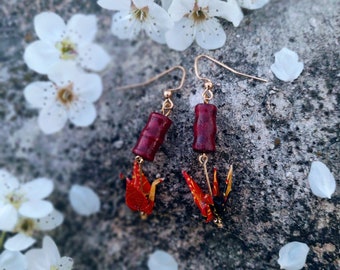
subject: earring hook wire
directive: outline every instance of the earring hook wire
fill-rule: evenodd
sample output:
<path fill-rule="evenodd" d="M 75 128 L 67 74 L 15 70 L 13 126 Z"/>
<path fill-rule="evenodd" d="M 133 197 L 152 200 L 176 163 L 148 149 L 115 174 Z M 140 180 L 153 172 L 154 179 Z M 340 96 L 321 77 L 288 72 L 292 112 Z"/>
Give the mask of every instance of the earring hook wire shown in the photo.
<path fill-rule="evenodd" d="M 268 80 L 254 76 L 243 73 L 236 70 L 217 60 L 207 55 L 201 54 L 203 55 L 199 55 L 195 58 L 194 65 L 195 74 L 197 78 L 204 81 L 208 83 L 211 83 L 211 80 L 200 76 L 198 70 L 198 61 L 202 58 L 206 58 L 211 61 L 221 66 L 235 74 L 246 77 L 264 82 L 268 82 Z"/>
<path fill-rule="evenodd" d="M 147 85 L 151 83 L 168 74 L 174 70 L 178 69 L 182 71 L 182 76 L 181 81 L 178 87 L 168 89 L 164 92 L 168 94 L 174 91 L 180 90 L 183 87 L 186 75 L 186 71 L 184 67 L 179 65 L 178 66 L 174 66 L 153 77 L 146 81 L 145 82 L 128 85 L 115 88 L 118 90 L 126 90 L 131 88 L 142 87 Z"/>

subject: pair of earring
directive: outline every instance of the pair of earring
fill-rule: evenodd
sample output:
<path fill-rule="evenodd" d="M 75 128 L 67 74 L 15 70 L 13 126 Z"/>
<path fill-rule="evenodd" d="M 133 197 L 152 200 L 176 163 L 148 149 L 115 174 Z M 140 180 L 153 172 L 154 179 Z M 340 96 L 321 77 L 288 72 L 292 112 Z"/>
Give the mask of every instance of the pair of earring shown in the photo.
<path fill-rule="evenodd" d="M 207 222 L 213 221 L 218 227 L 222 227 L 222 220 L 221 216 L 224 210 L 226 201 L 231 190 L 233 169 L 231 164 L 225 182 L 225 187 L 224 192 L 220 192 L 219 185 L 217 178 L 217 169 L 213 168 L 213 180 L 211 185 L 207 167 L 209 153 L 215 152 L 216 148 L 215 140 L 217 128 L 216 123 L 217 107 L 209 103 L 213 98 L 213 84 L 211 80 L 200 76 L 198 70 L 198 62 L 201 58 L 205 58 L 238 75 L 265 82 L 266 80 L 246 74 L 237 71 L 209 56 L 205 55 L 200 55 L 195 58 L 194 66 L 196 78 L 204 81 L 203 102 L 195 106 L 194 136 L 193 151 L 200 153 L 198 159 L 203 168 L 208 190 L 208 193 L 204 193 L 200 187 L 186 171 L 182 171 L 185 180 L 192 194 L 195 203 L 199 209 L 203 217 L 205 217 Z M 156 112 L 152 112 L 132 152 L 136 155 L 133 167 L 131 179 L 126 178 L 126 204 L 131 210 L 140 212 L 143 219 L 150 215 L 154 207 L 156 186 L 164 180 L 159 178 L 150 183 L 144 174 L 142 169 L 142 165 L 145 160 L 149 161 L 153 161 L 156 154 L 164 140 L 167 132 L 172 124 L 172 120 L 168 117 L 173 109 L 174 105 L 171 99 L 173 92 L 179 90 L 183 87 L 186 75 L 185 67 L 179 66 L 175 66 L 143 83 L 117 88 L 122 90 L 130 88 L 144 86 L 177 69 L 182 70 L 182 78 L 179 86 L 175 88 L 164 90 L 164 99 L 161 109 L 161 113 Z"/>

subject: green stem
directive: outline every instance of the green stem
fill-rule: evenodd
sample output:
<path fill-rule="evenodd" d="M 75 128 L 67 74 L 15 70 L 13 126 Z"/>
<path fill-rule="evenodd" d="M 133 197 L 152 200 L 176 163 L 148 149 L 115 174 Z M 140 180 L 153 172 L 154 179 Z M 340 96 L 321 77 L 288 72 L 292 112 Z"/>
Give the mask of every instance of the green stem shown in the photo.
<path fill-rule="evenodd" d="M 0 236 L 0 251 L 3 247 L 3 244 L 6 234 L 5 230 L 4 232 L 3 230 Z"/>

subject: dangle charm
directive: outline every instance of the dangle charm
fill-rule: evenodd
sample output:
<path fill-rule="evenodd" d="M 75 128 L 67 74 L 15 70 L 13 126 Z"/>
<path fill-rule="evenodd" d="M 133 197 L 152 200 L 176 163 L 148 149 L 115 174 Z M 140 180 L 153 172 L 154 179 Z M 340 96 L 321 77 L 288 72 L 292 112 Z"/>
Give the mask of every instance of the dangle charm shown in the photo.
<path fill-rule="evenodd" d="M 213 84 L 211 80 L 200 76 L 198 72 L 198 60 L 203 57 L 204 57 L 236 74 L 248 77 L 265 82 L 266 80 L 239 72 L 212 58 L 206 55 L 200 55 L 195 58 L 195 73 L 198 78 L 204 81 L 203 103 L 196 105 L 195 109 L 194 134 L 193 151 L 200 153 L 198 159 L 200 164 L 202 165 L 208 190 L 208 193 L 204 193 L 201 188 L 186 171 L 181 171 L 191 192 L 195 203 L 199 209 L 203 217 L 205 217 L 207 222 L 213 221 L 219 228 L 223 227 L 222 219 L 222 215 L 225 210 L 225 205 L 232 188 L 232 182 L 233 166 L 231 165 L 225 181 L 224 191 L 220 193 L 219 183 L 217 177 L 217 169 L 213 168 L 213 173 L 212 188 L 211 185 L 207 165 L 209 159 L 208 154 L 216 151 L 215 141 L 217 128 L 216 125 L 217 106 L 208 103 L 213 99 Z"/>
<path fill-rule="evenodd" d="M 132 178 L 126 178 L 126 197 L 125 195 L 126 204 L 131 210 L 140 212 L 141 218 L 145 219 L 151 214 L 154 207 L 155 201 L 156 186 L 164 180 L 163 178 L 157 178 L 151 184 L 144 174 L 142 168 L 143 161 L 153 161 L 157 152 L 165 139 L 166 134 L 172 124 L 172 120 L 168 117 L 172 110 L 174 105 L 171 99 L 172 92 L 181 89 L 184 83 L 186 72 L 182 66 L 174 66 L 144 83 L 126 86 L 117 88 L 121 90 L 136 87 L 144 86 L 152 82 L 176 69 L 180 69 L 182 72 L 182 77 L 180 85 L 176 88 L 170 89 L 164 91 L 164 100 L 162 104 L 161 113 L 156 112 L 152 112 L 144 128 L 141 132 L 138 140 L 132 151 L 136 155 L 133 166 L 132 173 Z"/>

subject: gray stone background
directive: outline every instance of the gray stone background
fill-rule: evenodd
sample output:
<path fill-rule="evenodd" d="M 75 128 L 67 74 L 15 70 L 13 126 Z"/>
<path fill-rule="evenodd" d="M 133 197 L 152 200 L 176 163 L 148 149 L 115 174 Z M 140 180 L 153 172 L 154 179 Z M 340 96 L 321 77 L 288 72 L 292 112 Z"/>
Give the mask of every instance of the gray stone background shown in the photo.
<path fill-rule="evenodd" d="M 173 255 L 179 263 L 179 269 L 279 269 L 277 262 L 280 247 L 291 240 L 305 242 L 310 248 L 305 269 L 340 269 L 339 248 L 339 188 L 330 200 L 320 199 L 311 193 L 307 180 L 311 161 L 318 159 L 326 164 L 338 181 L 340 160 L 339 121 L 339 0 L 273 0 L 264 8 L 254 11 L 245 11 L 245 18 L 237 29 L 227 22 L 223 22 L 228 38 L 224 48 L 208 52 L 194 45 L 184 52 L 175 52 L 142 36 L 136 41 L 120 41 L 110 33 L 111 12 L 100 8 L 95 1 L 9 0 L 0 4 L 0 164 L 25 182 L 41 175 L 55 180 L 56 188 L 51 198 L 57 208 L 65 214 L 65 223 L 51 234 L 63 255 L 74 257 L 76 269 L 146 269 L 147 256 L 156 249 L 162 249 Z M 97 105 L 98 115 L 96 122 L 88 128 L 79 128 L 69 124 L 58 134 L 47 136 L 39 131 L 36 123 L 38 112 L 29 108 L 23 96 L 23 89 L 29 82 L 47 79 L 28 69 L 22 58 L 25 46 L 36 39 L 33 24 L 33 15 L 46 10 L 54 11 L 67 20 L 75 13 L 94 14 L 98 16 L 99 30 L 97 40 L 112 56 L 112 64 L 101 74 L 105 90 Z M 210 159 L 209 167 L 217 166 L 222 180 L 230 163 L 234 165 L 234 186 L 226 211 L 224 229 L 219 229 L 203 221 L 181 174 L 181 169 L 187 169 L 204 187 L 204 178 L 195 153 L 191 149 L 192 139 L 193 109 L 189 101 L 195 99 L 202 90 L 202 83 L 194 77 L 193 64 L 194 57 L 204 52 L 241 71 L 269 79 L 269 83 L 256 82 L 235 75 L 207 61 L 202 61 L 200 65 L 203 74 L 211 78 L 215 84 L 213 102 L 218 108 L 217 152 Z M 130 175 L 134 157 L 131 150 L 151 111 L 160 109 L 163 89 L 178 83 L 179 74 L 175 73 L 147 87 L 123 91 L 114 90 L 116 86 L 143 81 L 172 66 L 182 64 L 189 73 L 184 88 L 174 96 L 175 107 L 171 117 L 174 122 L 163 145 L 154 162 L 145 165 L 145 171 L 151 180 L 158 174 L 167 178 L 158 188 L 154 213 L 144 222 L 126 207 L 124 201 L 125 182 L 119 179 L 119 173 Z M 70 208 L 67 196 L 71 183 L 89 185 L 100 195 L 102 206 L 100 214 L 87 218 L 79 216 Z M 292 83 L 284 83 L 275 78 L 270 70 L 276 52 L 285 46 L 297 53 L 306 66 L 300 77 Z"/>

